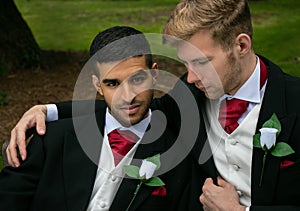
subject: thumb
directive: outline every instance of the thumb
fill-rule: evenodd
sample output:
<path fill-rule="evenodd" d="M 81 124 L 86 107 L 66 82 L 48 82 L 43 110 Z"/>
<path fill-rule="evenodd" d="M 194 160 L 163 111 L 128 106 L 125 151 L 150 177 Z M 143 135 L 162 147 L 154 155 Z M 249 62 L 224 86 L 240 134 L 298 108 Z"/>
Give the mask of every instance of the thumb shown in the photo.
<path fill-rule="evenodd" d="M 36 128 L 39 135 L 44 135 L 46 131 L 45 118 L 44 116 L 38 116 L 36 120 Z"/>

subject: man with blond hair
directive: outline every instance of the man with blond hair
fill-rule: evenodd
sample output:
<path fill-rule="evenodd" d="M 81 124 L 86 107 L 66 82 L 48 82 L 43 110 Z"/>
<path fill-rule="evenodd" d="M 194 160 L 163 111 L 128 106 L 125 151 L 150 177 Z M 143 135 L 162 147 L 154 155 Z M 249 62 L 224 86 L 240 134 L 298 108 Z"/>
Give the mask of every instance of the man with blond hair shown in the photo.
<path fill-rule="evenodd" d="M 284 73 L 274 64 L 265 58 L 255 54 L 252 44 L 252 38 L 253 32 L 249 7 L 246 0 L 187 0 L 179 3 L 173 12 L 163 30 L 165 42 L 176 46 L 179 59 L 184 63 L 188 71 L 185 79 L 188 83 L 193 84 L 206 95 L 206 99 L 203 108 L 208 142 L 213 154 L 213 160 L 219 176 L 215 185 L 211 177 L 207 179 L 202 188 L 201 202 L 205 208 L 216 210 L 224 210 L 245 209 L 239 205 L 248 207 L 262 209 L 280 210 L 299 209 L 300 204 L 299 200 L 300 178 L 300 143 L 299 138 L 300 120 L 300 102 L 298 98 L 300 91 L 300 80 Z M 276 142 L 285 142 L 294 150 L 281 157 L 271 155 L 272 148 L 268 150 L 254 146 L 253 138 L 254 134 L 260 134 L 259 130 L 263 125 L 274 113 L 279 118 L 281 125 L 281 131 L 278 135 Z M 204 138 L 198 141 L 205 142 Z"/>
<path fill-rule="evenodd" d="M 300 118 L 300 79 L 283 73 L 280 68 L 264 57 L 255 54 L 252 44 L 253 31 L 248 3 L 246 0 L 186 0 L 180 2 L 175 8 L 163 30 L 164 43 L 176 46 L 179 58 L 189 71 L 180 79 L 189 84 L 195 84 L 191 88 L 204 115 L 206 134 L 202 129 L 193 151 L 194 158 L 199 159 L 199 167 L 207 171 L 210 176 L 202 185 L 197 178 L 201 171 L 194 172 L 194 184 L 191 189 L 193 193 L 202 203 L 204 210 L 243 210 L 247 209 L 256 210 L 299 210 L 300 206 L 299 196 L 300 182 Z M 32 115 L 45 106 L 33 109 L 18 123 L 17 128 L 13 132 L 13 137 L 18 137 L 28 128 L 27 122 L 33 122 L 38 117 L 45 118 L 42 112 Z M 166 96 L 155 102 L 165 113 L 170 121 L 176 123 L 180 120 L 173 116 L 175 107 Z M 259 139 L 261 127 L 265 127 L 277 130 L 275 142 L 270 145 Z M 19 142 L 13 138 L 7 152 L 14 152 L 16 143 L 24 145 L 21 138 Z M 202 155 L 206 149 L 211 150 L 213 157 L 206 162 Z M 39 122 L 38 127 L 45 129 L 43 123 Z M 172 92 L 180 92 L 176 85 Z M 195 208 L 202 206 L 195 203 Z M 10 160 L 14 160 L 16 156 L 12 156 Z"/>

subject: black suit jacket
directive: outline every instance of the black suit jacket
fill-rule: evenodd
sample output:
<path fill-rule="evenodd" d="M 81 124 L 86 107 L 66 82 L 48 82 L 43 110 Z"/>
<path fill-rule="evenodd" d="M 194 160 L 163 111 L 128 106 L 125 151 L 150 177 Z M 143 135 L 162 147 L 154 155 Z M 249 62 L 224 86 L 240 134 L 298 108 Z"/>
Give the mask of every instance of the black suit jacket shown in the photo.
<path fill-rule="evenodd" d="M 99 158 L 102 139 L 95 135 L 91 134 L 92 131 L 91 126 L 94 124 L 95 116 L 89 115 L 71 119 L 65 119 L 47 124 L 47 134 L 42 137 L 35 134 L 28 146 L 28 157 L 19 168 L 5 167 L 0 174 L 0 210 L 52 210 L 69 210 L 73 211 L 80 210 L 86 210 L 89 203 L 97 170 L 97 165 L 91 160 Z M 191 160 L 188 156 L 174 168 L 159 176 L 166 184 L 167 193 L 166 197 L 152 196 L 151 193 L 155 187 L 151 187 L 143 185 L 132 205 L 130 210 L 186 210 L 189 186 L 191 173 Z M 134 158 L 138 159 L 142 159 L 159 153 L 163 154 L 173 143 L 176 137 L 170 130 L 165 130 L 161 137 L 154 142 L 147 144 L 140 144 L 137 149 Z M 110 210 L 125 210 L 129 204 L 139 180 L 124 178 L 116 195 Z M 105 110 L 106 106 L 104 103 L 100 103 L 99 108 L 101 112 L 96 112 L 97 126 L 102 134 L 104 129 Z M 74 124 L 82 134 L 87 134 L 85 139 L 79 142 L 74 128 Z M 83 152 L 89 148 L 96 148 L 95 153 L 88 156 Z M 165 169 L 167 165 L 171 164 L 174 157 L 166 162 L 162 162 L 161 169 Z M 84 142 L 90 142 L 87 146 Z"/>
<path fill-rule="evenodd" d="M 282 131 L 276 141 L 282 141 L 287 143 L 294 149 L 295 153 L 289 156 L 280 158 L 268 155 L 265 168 L 264 175 L 261 188 L 259 186 L 260 176 L 262 168 L 262 161 L 264 153 L 262 149 L 256 148 L 253 149 L 251 185 L 251 202 L 252 200 L 251 210 L 300 210 L 300 79 L 283 73 L 280 68 L 265 58 L 260 57 L 266 65 L 269 73 L 268 80 L 256 129 L 256 133 L 258 133 L 264 122 L 268 120 L 274 112 L 276 113 L 281 123 Z M 201 188 L 193 188 L 203 185 L 197 178 L 205 172 L 211 177 L 216 179 L 218 172 L 211 157 L 206 163 L 196 166 L 197 170 L 195 170 L 192 191 L 195 195 L 194 203 L 198 198 L 201 193 Z M 203 123 L 199 131 L 199 136 L 192 153 L 195 159 L 199 160 L 200 154 L 210 151 L 204 126 Z M 203 103 L 206 99 L 203 93 L 198 90 L 192 85 L 188 85 L 186 80 L 187 73 L 182 78 L 193 93 L 197 101 L 199 106 L 204 111 Z M 173 110 L 169 105 L 166 109 L 166 102 L 170 101 L 166 95 L 162 100 L 155 101 L 155 106 L 161 108 L 169 118 L 172 118 L 172 111 L 177 109 L 175 105 Z M 280 163 L 285 160 L 296 162 L 292 165 L 284 168 L 280 168 Z M 199 202 L 193 204 L 195 210 L 202 208 Z M 178 92 L 175 87 L 172 92 Z M 173 119 L 170 122 L 174 122 L 177 120 Z"/>

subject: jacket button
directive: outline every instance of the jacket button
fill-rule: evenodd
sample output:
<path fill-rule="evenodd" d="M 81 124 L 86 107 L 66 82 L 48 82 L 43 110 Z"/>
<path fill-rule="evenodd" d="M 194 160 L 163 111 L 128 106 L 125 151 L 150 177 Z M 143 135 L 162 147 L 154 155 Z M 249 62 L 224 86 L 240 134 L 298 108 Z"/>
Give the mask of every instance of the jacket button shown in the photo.
<path fill-rule="evenodd" d="M 234 139 L 230 141 L 231 146 L 232 145 L 236 145 L 238 142 L 238 141 Z"/>
<path fill-rule="evenodd" d="M 235 164 L 234 163 L 233 168 L 236 172 L 237 171 L 241 168 L 237 165 Z"/>
<path fill-rule="evenodd" d="M 100 202 L 100 207 L 103 208 L 107 207 L 106 206 L 106 203 L 103 201 Z"/>
<path fill-rule="evenodd" d="M 117 180 L 115 179 L 117 179 L 115 175 L 113 175 L 112 174 L 111 179 L 113 182 Z"/>

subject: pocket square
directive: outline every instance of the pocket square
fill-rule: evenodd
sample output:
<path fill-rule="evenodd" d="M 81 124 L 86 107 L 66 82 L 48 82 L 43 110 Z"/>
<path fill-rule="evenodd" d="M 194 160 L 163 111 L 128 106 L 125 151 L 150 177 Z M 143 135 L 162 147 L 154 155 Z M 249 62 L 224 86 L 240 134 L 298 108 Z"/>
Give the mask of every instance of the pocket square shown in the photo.
<path fill-rule="evenodd" d="M 154 196 L 158 196 L 162 197 L 166 196 L 167 192 L 166 188 L 164 186 L 160 186 L 156 188 L 152 191 L 151 195 Z"/>
<path fill-rule="evenodd" d="M 287 160 L 285 160 L 281 162 L 280 165 L 280 169 L 285 168 L 285 167 L 293 165 L 295 162 L 293 161 Z"/>

